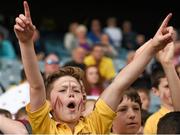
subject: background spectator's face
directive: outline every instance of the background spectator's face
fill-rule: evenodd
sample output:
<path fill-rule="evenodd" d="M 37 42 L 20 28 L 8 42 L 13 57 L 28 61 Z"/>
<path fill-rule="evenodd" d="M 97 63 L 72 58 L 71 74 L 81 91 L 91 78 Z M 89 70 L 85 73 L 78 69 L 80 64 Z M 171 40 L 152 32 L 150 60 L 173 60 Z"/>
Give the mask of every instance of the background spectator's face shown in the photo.
<path fill-rule="evenodd" d="M 126 95 L 125 97 L 124 95 L 123 100 L 118 107 L 117 111 L 117 115 L 113 122 L 113 133 L 122 134 L 136 134 L 138 131 L 141 125 L 141 112 L 139 104 L 135 102 L 131 101 L 131 99 L 128 99 Z"/>
<path fill-rule="evenodd" d="M 97 61 L 102 60 L 100 59 L 104 56 L 104 52 L 103 47 L 99 46 L 98 46 L 94 47 L 94 48 L 92 52 L 92 54 L 96 61 L 97 59 Z"/>
<path fill-rule="evenodd" d="M 112 17 L 113 18 L 109 18 L 107 21 L 107 25 L 110 26 L 116 26 L 117 25 L 117 21 L 116 18 Z"/>
<path fill-rule="evenodd" d="M 105 44 L 108 44 L 109 42 L 109 36 L 106 34 L 102 34 L 101 37 L 101 42 Z"/>
<path fill-rule="evenodd" d="M 145 42 L 145 36 L 141 34 L 140 34 L 136 36 L 136 41 L 138 45 L 143 45 Z"/>
<path fill-rule="evenodd" d="M 142 105 L 142 109 L 147 110 L 148 111 L 150 104 L 150 98 L 148 94 L 147 96 L 147 93 L 142 91 L 138 91 L 138 93 L 141 99 Z"/>
<path fill-rule="evenodd" d="M 54 72 L 59 70 L 59 59 L 56 55 L 52 54 L 48 56 L 45 60 L 45 74 L 50 74 Z"/>
<path fill-rule="evenodd" d="M 78 26 L 78 23 L 74 22 L 75 23 L 70 24 L 69 29 L 69 31 L 73 33 L 74 35 Z"/>
<path fill-rule="evenodd" d="M 160 98 L 161 102 L 162 100 L 162 105 L 167 106 L 173 106 L 172 103 L 171 95 L 170 90 L 168 85 L 168 81 L 166 77 L 162 78 L 161 77 L 160 82 L 158 88 L 158 89 L 157 93 Z"/>
<path fill-rule="evenodd" d="M 85 26 L 81 26 L 81 25 L 77 27 L 76 30 L 76 37 L 79 38 L 86 38 L 86 36 L 87 30 Z"/>
<path fill-rule="evenodd" d="M 93 20 L 91 24 L 91 28 L 93 32 L 100 32 L 101 30 L 101 26 L 99 21 L 97 20 Z"/>
<path fill-rule="evenodd" d="M 78 63 L 83 63 L 85 57 L 87 53 L 88 52 L 84 49 L 80 47 L 78 48 L 76 48 L 73 52 L 73 59 Z"/>
<path fill-rule="evenodd" d="M 130 32 L 131 30 L 131 22 L 129 21 L 125 21 L 122 26 L 123 32 Z"/>
<path fill-rule="evenodd" d="M 99 76 L 97 67 L 88 67 L 86 70 L 86 78 L 88 82 L 88 83 L 92 84 L 96 84 L 99 80 Z"/>

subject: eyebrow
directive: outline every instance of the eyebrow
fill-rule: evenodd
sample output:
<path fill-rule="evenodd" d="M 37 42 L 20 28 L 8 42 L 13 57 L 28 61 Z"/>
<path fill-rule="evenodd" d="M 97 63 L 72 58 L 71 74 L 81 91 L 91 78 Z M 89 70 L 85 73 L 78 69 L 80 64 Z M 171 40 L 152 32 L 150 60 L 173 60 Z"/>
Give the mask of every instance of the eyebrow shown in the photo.
<path fill-rule="evenodd" d="M 77 86 L 72 86 L 73 90 L 75 88 L 81 88 Z M 63 85 L 60 87 L 67 88 L 68 88 L 68 86 L 64 85 Z"/>

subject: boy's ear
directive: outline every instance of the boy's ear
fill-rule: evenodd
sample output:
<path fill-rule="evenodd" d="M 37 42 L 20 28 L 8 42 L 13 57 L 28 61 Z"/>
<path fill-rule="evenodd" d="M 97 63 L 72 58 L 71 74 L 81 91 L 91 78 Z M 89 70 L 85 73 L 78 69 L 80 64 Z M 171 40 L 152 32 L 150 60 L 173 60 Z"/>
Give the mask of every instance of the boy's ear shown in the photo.
<path fill-rule="evenodd" d="M 152 87 L 152 92 L 154 95 L 159 97 L 159 91 L 156 87 Z"/>

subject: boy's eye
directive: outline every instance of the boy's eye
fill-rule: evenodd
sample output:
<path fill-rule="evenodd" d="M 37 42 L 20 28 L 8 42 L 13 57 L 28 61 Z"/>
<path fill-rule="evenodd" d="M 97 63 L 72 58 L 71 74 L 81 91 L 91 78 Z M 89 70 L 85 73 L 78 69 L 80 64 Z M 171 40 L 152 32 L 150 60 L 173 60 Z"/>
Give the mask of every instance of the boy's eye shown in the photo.
<path fill-rule="evenodd" d="M 65 92 L 65 89 L 61 89 L 63 90 L 59 90 L 59 92 Z"/>
<path fill-rule="evenodd" d="M 79 93 L 81 92 L 78 90 L 74 90 L 74 92 Z"/>
<path fill-rule="evenodd" d="M 141 109 L 137 107 L 136 107 L 132 109 L 135 109 L 133 110 L 139 111 Z"/>
<path fill-rule="evenodd" d="M 122 112 L 127 111 L 127 108 L 122 108 L 118 110 L 118 112 Z"/>

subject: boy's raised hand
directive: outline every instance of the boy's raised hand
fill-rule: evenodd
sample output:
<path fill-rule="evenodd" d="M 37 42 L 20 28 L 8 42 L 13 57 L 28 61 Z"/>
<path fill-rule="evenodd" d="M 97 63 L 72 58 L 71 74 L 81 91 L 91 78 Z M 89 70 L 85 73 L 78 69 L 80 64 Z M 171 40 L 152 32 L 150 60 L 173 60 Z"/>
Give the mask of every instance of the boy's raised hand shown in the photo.
<path fill-rule="evenodd" d="M 173 64 L 172 61 L 173 63 L 174 53 L 174 49 L 175 45 L 174 47 L 174 42 L 169 42 L 171 43 L 167 44 L 165 48 L 159 51 L 156 55 L 157 60 L 163 65 L 166 64 Z"/>
<path fill-rule="evenodd" d="M 24 1 L 23 6 L 24 4 L 24 14 L 20 14 L 18 18 L 17 16 L 15 20 L 16 24 L 14 25 L 14 29 L 16 36 L 20 42 L 24 43 L 29 41 L 32 40 L 33 35 L 36 28 L 35 27 L 32 23 L 30 12 L 29 7 L 27 1 Z"/>
<path fill-rule="evenodd" d="M 156 52 L 162 49 L 169 43 L 173 41 L 173 27 L 169 26 L 168 25 L 169 22 L 172 16 L 172 13 L 169 13 L 162 23 L 161 26 L 160 26 L 152 40 L 152 42 Z"/>

